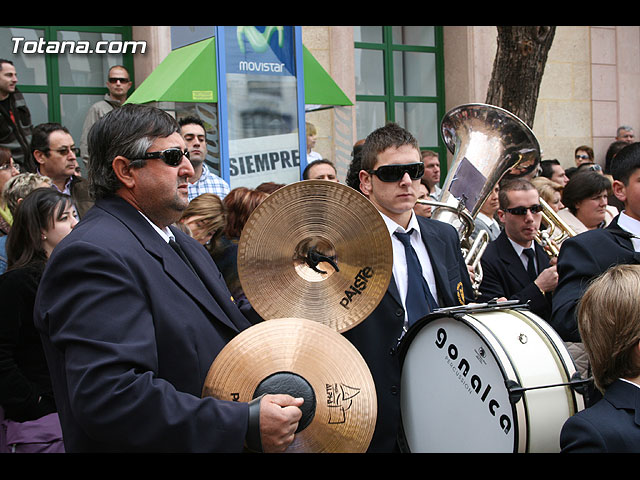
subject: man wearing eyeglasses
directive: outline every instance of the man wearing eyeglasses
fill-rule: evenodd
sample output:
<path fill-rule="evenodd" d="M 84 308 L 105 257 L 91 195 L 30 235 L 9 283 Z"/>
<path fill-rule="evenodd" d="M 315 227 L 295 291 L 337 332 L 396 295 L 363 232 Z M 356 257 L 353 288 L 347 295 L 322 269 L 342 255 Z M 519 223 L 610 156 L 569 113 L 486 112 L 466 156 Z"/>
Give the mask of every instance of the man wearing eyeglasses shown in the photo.
<path fill-rule="evenodd" d="M 454 227 L 445 223 L 416 215 L 413 209 L 417 201 L 420 182 L 425 170 L 417 141 L 411 133 L 396 124 L 389 124 L 371 133 L 364 143 L 361 156 L 360 189 L 376 207 L 387 225 L 393 248 L 393 274 L 386 293 L 377 307 L 367 319 L 344 333 L 360 352 L 370 368 L 375 383 L 378 402 L 378 418 L 368 452 L 393 452 L 399 450 L 398 440 L 401 430 L 400 391 L 401 368 L 398 353 L 399 341 L 414 323 L 438 308 L 462 305 L 469 301 L 472 290 L 469 274 L 463 258 L 458 235 Z"/>
<path fill-rule="evenodd" d="M 499 221 L 505 226 L 502 233 L 488 245 L 481 259 L 483 278 L 480 288 L 479 301 L 486 302 L 496 298 L 500 299 L 517 300 L 523 303 L 529 302 L 531 311 L 547 321 L 551 316 L 551 295 L 557 284 L 558 277 L 555 265 L 550 265 L 549 257 L 535 239 L 541 224 L 542 210 L 537 189 L 527 179 L 513 179 L 501 183 L 499 195 L 500 207 L 497 212 Z"/>
<path fill-rule="evenodd" d="M 96 121 L 115 108 L 119 107 L 126 101 L 128 93 L 132 85 L 128 71 L 124 66 L 117 65 L 111 67 L 108 72 L 106 86 L 108 90 L 103 99 L 93 104 L 89 109 L 85 118 L 83 129 L 80 141 L 80 149 L 82 156 L 79 160 L 81 171 L 86 171 L 86 164 L 89 159 L 89 155 L 87 141 L 89 131 Z"/>
<path fill-rule="evenodd" d="M 94 153 L 88 169 L 96 204 L 49 258 L 40 286 L 33 320 L 41 334 L 51 375 L 67 452 L 242 452 L 245 446 L 258 451 L 282 451 L 292 442 L 301 413 L 302 400 L 285 395 L 265 395 L 250 403 L 201 396 L 204 382 L 215 357 L 230 340 L 252 324 L 247 317 L 252 312 L 238 309 L 212 258 L 199 243 L 174 226 L 188 204 L 188 179 L 194 172 L 178 124 L 170 114 L 146 105 L 125 105 L 107 114 L 92 127 L 88 142 Z"/>
<path fill-rule="evenodd" d="M 37 165 L 37 173 L 49 177 L 52 182 L 52 186 L 63 193 L 70 195 L 74 201 L 79 218 L 82 218 L 93 204 L 88 191 L 88 181 L 76 175 L 77 159 L 79 152 L 68 129 L 57 123 L 44 123 L 36 126 L 33 131 L 31 147 L 33 156 Z"/>

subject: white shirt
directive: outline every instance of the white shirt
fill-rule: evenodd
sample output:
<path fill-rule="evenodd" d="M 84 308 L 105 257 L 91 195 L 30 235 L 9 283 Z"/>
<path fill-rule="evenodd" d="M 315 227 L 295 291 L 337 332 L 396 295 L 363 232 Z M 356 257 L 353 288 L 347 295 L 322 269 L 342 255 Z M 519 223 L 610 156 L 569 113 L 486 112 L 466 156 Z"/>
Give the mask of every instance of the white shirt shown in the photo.
<path fill-rule="evenodd" d="M 408 287 L 408 276 L 404 244 L 393 234 L 397 231 L 405 233 L 412 229 L 414 230 L 411 235 L 411 243 L 417 255 L 421 265 L 423 275 L 434 298 L 438 299 L 435 277 L 429 255 L 421 237 L 419 224 L 413 211 L 410 221 L 406 230 L 401 226 L 384 214 L 380 213 L 387 227 L 392 240 L 393 256 L 393 267 L 392 271 L 405 312 L 405 322 L 407 322 L 407 317 L 405 303 L 405 299 Z"/>
<path fill-rule="evenodd" d="M 162 237 L 164 241 L 168 243 L 172 238 L 175 242 L 175 237 L 168 227 L 161 229 L 155 224 L 145 215 L 140 211 L 139 212 L 150 224 L 158 234 Z"/>
<path fill-rule="evenodd" d="M 630 217 L 623 211 L 620 215 L 618 219 L 618 223 L 619 227 L 628 232 L 635 236 L 631 239 L 635 251 L 640 253 L 640 222 Z"/>

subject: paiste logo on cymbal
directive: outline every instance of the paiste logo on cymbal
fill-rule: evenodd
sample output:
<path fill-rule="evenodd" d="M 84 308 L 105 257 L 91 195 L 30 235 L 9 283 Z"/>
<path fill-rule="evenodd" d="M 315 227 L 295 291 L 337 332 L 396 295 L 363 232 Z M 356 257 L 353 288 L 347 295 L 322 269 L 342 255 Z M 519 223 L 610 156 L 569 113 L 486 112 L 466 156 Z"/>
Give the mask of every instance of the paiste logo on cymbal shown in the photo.
<path fill-rule="evenodd" d="M 346 309 L 348 309 L 354 296 L 359 295 L 366 289 L 368 282 L 374 275 L 374 271 L 372 267 L 368 266 L 361 269 L 356 275 L 352 284 L 344 292 L 345 294 L 340 301 L 340 305 Z"/>
<path fill-rule="evenodd" d="M 347 411 L 352 407 L 353 400 L 360 392 L 360 388 L 350 387 L 343 384 L 326 384 L 327 404 L 330 414 L 328 424 L 341 424 L 346 422 Z"/>

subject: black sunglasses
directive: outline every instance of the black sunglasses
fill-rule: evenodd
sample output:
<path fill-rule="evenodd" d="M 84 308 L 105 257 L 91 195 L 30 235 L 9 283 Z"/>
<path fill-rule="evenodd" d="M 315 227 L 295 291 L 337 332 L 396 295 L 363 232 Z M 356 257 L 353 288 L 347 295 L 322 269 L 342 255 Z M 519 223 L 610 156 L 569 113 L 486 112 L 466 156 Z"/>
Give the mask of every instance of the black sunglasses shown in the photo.
<path fill-rule="evenodd" d="M 418 161 L 417 163 L 388 165 L 382 166 L 375 170 L 368 170 L 368 173 L 376 175 L 382 182 L 396 182 L 401 180 L 406 172 L 408 173 L 411 179 L 414 180 L 420 179 L 424 174 L 424 163 Z"/>
<path fill-rule="evenodd" d="M 112 77 L 111 76 L 108 80 L 110 84 L 111 83 L 114 84 L 118 82 L 123 83 L 128 83 L 130 80 L 126 78 Z"/>
<path fill-rule="evenodd" d="M 170 148 L 163 151 L 145 153 L 141 158 L 130 159 L 131 161 L 153 159 L 159 159 L 163 160 L 166 164 L 172 167 L 176 167 L 180 165 L 182 161 L 182 157 L 184 156 L 188 159 L 191 157 L 187 149 L 183 151 L 178 148 Z"/>
<path fill-rule="evenodd" d="M 526 215 L 528 210 L 533 214 L 539 213 L 543 210 L 543 206 L 540 204 L 536 204 L 538 205 L 533 205 L 529 207 L 519 206 L 521 207 L 508 208 L 504 209 L 504 211 L 512 214 L 521 216 Z"/>

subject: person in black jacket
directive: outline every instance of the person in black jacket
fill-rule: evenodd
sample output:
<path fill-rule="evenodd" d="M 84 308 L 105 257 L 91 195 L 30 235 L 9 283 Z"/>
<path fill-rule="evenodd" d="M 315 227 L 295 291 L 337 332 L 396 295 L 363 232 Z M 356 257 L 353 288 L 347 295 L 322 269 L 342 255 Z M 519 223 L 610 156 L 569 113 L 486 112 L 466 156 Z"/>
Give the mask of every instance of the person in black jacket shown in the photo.
<path fill-rule="evenodd" d="M 32 157 L 30 147 L 32 131 L 32 124 L 31 115 L 22 93 L 18 90 L 16 70 L 12 62 L 5 59 L 0 59 L 0 145 L 10 149 L 15 162 L 19 164 L 22 171 L 35 172 L 35 164 Z"/>
<path fill-rule="evenodd" d="M 596 385 L 605 397 L 591 407 L 577 413 L 566 421 L 561 431 L 560 442 L 562 452 L 589 453 L 640 453 L 640 422 L 638 418 L 640 406 L 640 309 L 637 287 L 640 282 L 640 265 L 618 265 L 612 267 L 591 283 L 580 302 L 578 312 L 578 327 L 590 360 Z"/>
<path fill-rule="evenodd" d="M 371 133 L 363 145 L 360 176 L 360 189 L 378 209 L 389 230 L 393 249 L 393 275 L 384 297 L 369 317 L 344 333 L 365 359 L 374 379 L 378 403 L 378 414 L 374 434 L 367 452 L 395 452 L 400 450 L 398 441 L 401 434 L 400 388 L 401 366 L 398 351 L 399 340 L 413 323 L 429 313 L 424 310 L 412 314 L 410 292 L 413 286 L 420 286 L 419 295 L 426 299 L 429 295 L 441 307 L 464 305 L 472 294 L 469 272 L 464 261 L 457 231 L 453 226 L 440 221 L 418 216 L 412 211 L 418 196 L 418 187 L 424 171 L 417 142 L 413 135 L 396 124 L 389 124 Z M 408 279 L 410 251 L 399 239 L 407 233 L 420 262 L 422 274 Z"/>
<path fill-rule="evenodd" d="M 555 265 L 550 265 L 549 257 L 541 246 L 534 239 L 540 227 L 542 215 L 538 191 L 532 183 L 525 179 L 513 179 L 501 183 L 499 196 L 500 208 L 497 213 L 504 229 L 497 239 L 488 245 L 481 259 L 483 276 L 478 301 L 485 302 L 497 298 L 519 301 L 523 303 L 529 302 L 531 311 L 547 321 L 551 317 L 551 295 L 557 284 L 557 274 Z M 531 261 L 526 253 L 527 248 L 532 250 L 533 257 Z M 534 263 L 532 274 L 528 272 L 532 260 Z"/>

